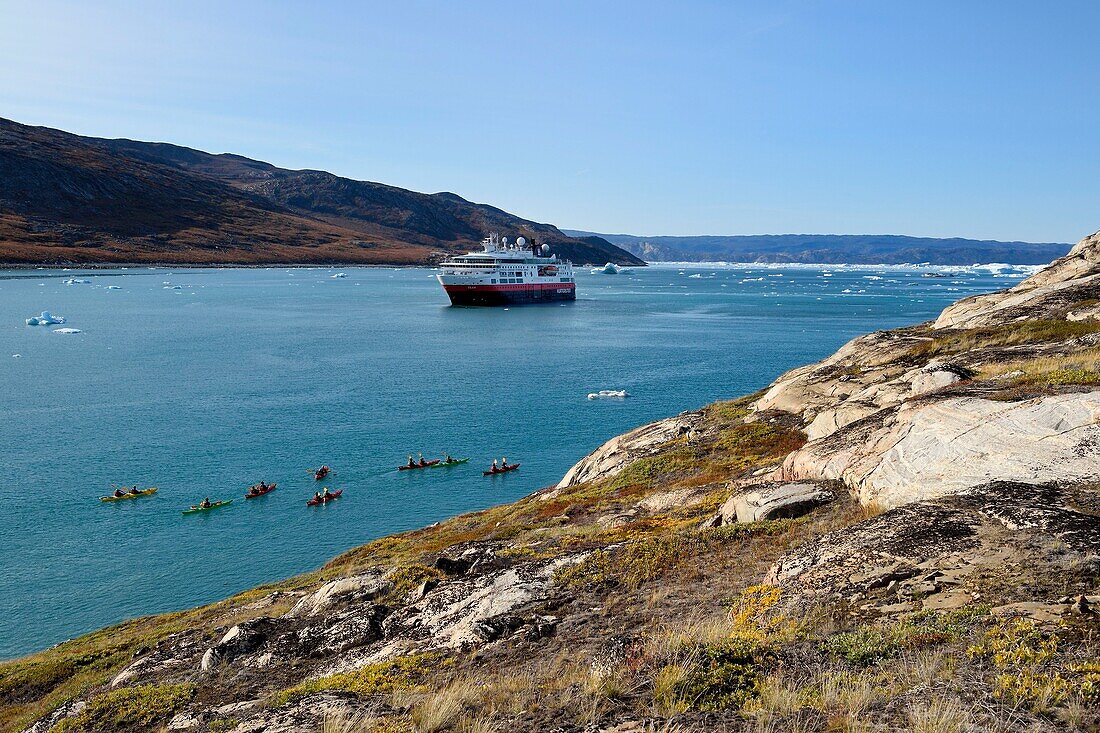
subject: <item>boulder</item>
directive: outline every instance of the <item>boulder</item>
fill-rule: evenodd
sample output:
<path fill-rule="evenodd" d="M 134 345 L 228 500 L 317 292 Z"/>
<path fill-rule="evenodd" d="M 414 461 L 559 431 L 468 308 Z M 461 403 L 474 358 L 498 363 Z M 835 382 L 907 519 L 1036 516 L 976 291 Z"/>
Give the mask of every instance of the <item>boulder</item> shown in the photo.
<path fill-rule="evenodd" d="M 585 482 L 602 479 L 615 475 L 630 463 L 655 452 L 665 443 L 690 431 L 702 420 L 703 412 L 688 412 L 677 416 L 646 425 L 611 439 L 570 468 L 556 488 L 560 490 Z M 550 499 L 554 494 L 549 492 L 540 496 Z"/>
<path fill-rule="evenodd" d="M 274 628 L 274 619 L 263 617 L 240 623 L 234 626 L 224 635 L 218 643 L 205 652 L 200 663 L 201 670 L 205 672 L 211 670 L 219 664 L 228 663 L 239 657 L 250 653 L 261 647 L 267 640 Z"/>
<path fill-rule="evenodd" d="M 910 397 L 915 397 L 938 391 L 969 377 L 970 372 L 960 366 L 933 361 L 920 370 L 910 381 Z"/>
<path fill-rule="evenodd" d="M 334 580 L 325 584 L 316 591 L 304 597 L 285 615 L 289 618 L 300 618 L 325 613 L 338 606 L 353 603 L 373 600 L 392 589 L 392 583 L 376 572 Z"/>
<path fill-rule="evenodd" d="M 793 518 L 807 513 L 817 507 L 835 500 L 835 495 L 827 489 L 815 483 L 803 482 L 799 483 L 777 483 L 764 485 L 730 497 L 720 510 L 723 524 L 740 523 L 748 523 L 770 519 Z"/>

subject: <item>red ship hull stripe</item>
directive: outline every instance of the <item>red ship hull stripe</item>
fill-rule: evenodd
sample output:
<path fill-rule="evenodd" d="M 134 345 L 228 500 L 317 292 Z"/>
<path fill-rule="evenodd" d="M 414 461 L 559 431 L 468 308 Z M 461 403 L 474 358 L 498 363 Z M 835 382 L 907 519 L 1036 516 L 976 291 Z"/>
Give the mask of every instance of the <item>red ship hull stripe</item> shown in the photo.
<path fill-rule="evenodd" d="M 533 283 L 529 284 L 506 284 L 472 285 L 445 284 L 444 287 L 447 292 L 510 292 L 540 290 L 575 290 L 575 283 Z"/>

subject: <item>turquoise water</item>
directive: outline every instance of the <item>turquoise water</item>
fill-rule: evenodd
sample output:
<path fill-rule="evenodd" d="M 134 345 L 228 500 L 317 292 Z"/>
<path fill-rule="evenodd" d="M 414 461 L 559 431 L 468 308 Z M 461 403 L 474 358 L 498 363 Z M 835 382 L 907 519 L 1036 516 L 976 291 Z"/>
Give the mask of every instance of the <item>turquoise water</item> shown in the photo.
<path fill-rule="evenodd" d="M 784 370 L 825 356 L 858 333 L 927 320 L 959 297 L 1010 285 L 1013 272 L 970 268 L 942 278 L 922 278 L 922 268 L 828 268 L 692 266 L 637 269 L 615 276 L 579 273 L 577 303 L 495 309 L 451 309 L 429 270 L 345 269 L 344 279 L 325 269 L 123 270 L 106 272 L 0 271 L 0 499 L 7 508 L 0 526 L 0 658 L 18 655 L 127 617 L 188 607 L 318 566 L 341 551 L 382 535 L 517 498 L 558 480 L 570 465 L 606 439 L 641 423 L 760 388 Z M 411 452 L 473 457 L 467 466 L 409 473 L 392 470 Z M 316 485 L 307 470 L 325 462 L 336 472 L 325 484 L 346 490 L 342 500 L 315 510 L 304 505 Z M 157 496 L 107 505 L 96 500 L 116 483 L 161 487 Z M 232 506 L 205 515 L 181 516 L 180 510 L 204 497 L 237 499 Z M 44 309 L 66 318 L 75 335 L 23 324 Z M 517 473 L 487 479 L 480 474 L 495 455 L 523 463 Z M 280 484 L 277 492 L 245 503 L 244 488 L 262 479 Z M 625 388 L 633 396 L 621 401 L 588 401 L 587 392 Z"/>

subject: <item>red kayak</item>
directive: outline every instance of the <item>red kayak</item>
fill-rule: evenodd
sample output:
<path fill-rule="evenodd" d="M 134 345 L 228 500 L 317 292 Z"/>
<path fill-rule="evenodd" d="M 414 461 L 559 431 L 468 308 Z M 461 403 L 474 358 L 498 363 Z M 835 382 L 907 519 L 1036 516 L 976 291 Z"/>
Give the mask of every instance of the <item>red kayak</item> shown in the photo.
<path fill-rule="evenodd" d="M 257 498 L 273 491 L 276 489 L 277 484 L 273 483 L 262 489 L 257 485 L 250 487 L 249 491 L 244 495 L 246 499 L 252 499 Z"/>
<path fill-rule="evenodd" d="M 399 466 L 397 470 L 411 470 L 425 468 L 441 463 L 441 459 L 436 459 L 412 465 L 407 465 Z"/>
<path fill-rule="evenodd" d="M 322 466 L 321 468 L 317 469 L 314 473 L 315 480 L 322 480 L 329 474 L 331 469 L 327 466 Z"/>
<path fill-rule="evenodd" d="M 483 470 L 483 475 L 487 476 L 500 474 L 510 472 L 516 470 L 520 467 L 519 463 L 507 465 L 501 468 L 496 468 L 484 471 Z"/>
<path fill-rule="evenodd" d="M 310 498 L 307 502 L 307 506 L 316 506 L 321 505 L 338 498 L 342 495 L 342 489 L 323 496 Z"/>

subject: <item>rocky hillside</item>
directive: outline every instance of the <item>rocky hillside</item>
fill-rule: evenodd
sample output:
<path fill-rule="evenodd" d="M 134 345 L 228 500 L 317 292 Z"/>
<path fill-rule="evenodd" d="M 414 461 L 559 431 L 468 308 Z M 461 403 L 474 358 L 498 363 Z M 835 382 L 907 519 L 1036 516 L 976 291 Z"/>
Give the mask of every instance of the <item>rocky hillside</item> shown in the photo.
<path fill-rule="evenodd" d="M 516 502 L 375 541 L 337 558 L 320 570 L 192 611 L 131 621 L 0 667 L 0 724 L 9 731 L 233 731 L 237 733 L 504 731 L 926 731 L 1100 731 L 1100 308 L 1100 235 L 1093 235 L 1043 272 L 1005 292 L 961 301 L 933 323 L 860 337 L 825 361 L 789 372 L 762 392 L 649 424 L 606 443 L 571 469 L 561 482 Z"/>
<path fill-rule="evenodd" d="M 645 264 L 635 256 L 599 238 L 570 238 L 551 225 L 532 222 L 487 205 L 471 203 L 452 193 L 423 194 L 377 183 L 352 180 L 321 171 L 292 171 L 235 155 L 216 155 L 168 144 L 83 137 L 43 127 L 31 127 L 0 118 L 0 263 L 48 264 L 143 262 L 215 264 L 300 263 L 421 264 L 473 247 L 492 230 L 548 244 L 559 256 L 583 264 Z"/>

